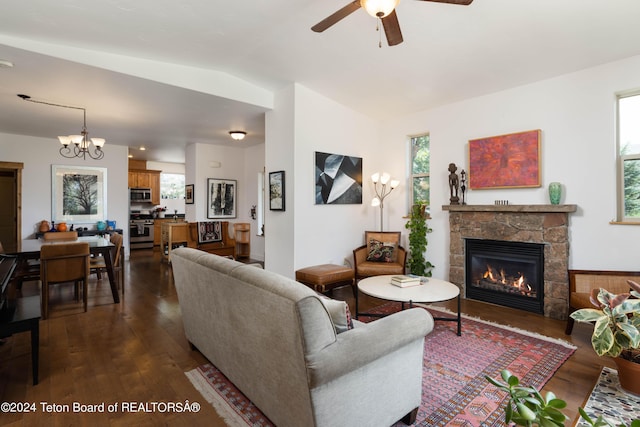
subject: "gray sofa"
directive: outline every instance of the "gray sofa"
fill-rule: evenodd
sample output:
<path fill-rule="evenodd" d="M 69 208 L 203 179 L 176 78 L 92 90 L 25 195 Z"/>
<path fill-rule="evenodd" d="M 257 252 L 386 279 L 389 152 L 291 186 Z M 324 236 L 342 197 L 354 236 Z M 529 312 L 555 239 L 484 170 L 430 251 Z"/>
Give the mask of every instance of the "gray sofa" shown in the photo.
<path fill-rule="evenodd" d="M 346 318 L 344 301 L 326 300 L 304 285 L 280 275 L 215 255 L 189 248 L 178 248 L 172 252 L 172 267 L 187 340 L 221 371 L 278 426 L 384 426 L 388 426 L 401 419 L 409 420 L 421 402 L 421 392 L 424 338 L 433 328 L 433 318 L 424 309 L 409 309 L 366 324 L 354 320 L 355 327 L 341 333 L 336 331 Z"/>

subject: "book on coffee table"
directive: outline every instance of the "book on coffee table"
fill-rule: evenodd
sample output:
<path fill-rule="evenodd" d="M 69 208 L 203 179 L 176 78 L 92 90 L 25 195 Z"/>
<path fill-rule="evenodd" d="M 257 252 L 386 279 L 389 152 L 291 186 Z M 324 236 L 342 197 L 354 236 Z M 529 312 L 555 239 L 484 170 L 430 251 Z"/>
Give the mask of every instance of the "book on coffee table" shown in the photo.
<path fill-rule="evenodd" d="M 396 276 L 391 276 L 391 284 L 400 287 L 405 287 L 416 286 L 421 284 L 420 277 L 415 277 L 403 275 Z"/>

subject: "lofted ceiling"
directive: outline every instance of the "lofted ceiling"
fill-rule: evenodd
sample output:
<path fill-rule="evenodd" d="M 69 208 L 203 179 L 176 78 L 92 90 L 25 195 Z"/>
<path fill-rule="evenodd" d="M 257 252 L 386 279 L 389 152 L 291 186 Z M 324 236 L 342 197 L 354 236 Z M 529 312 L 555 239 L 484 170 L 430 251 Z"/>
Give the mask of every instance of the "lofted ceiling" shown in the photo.
<path fill-rule="evenodd" d="M 264 142 L 264 115 L 270 106 L 249 101 L 239 92 L 237 97 L 193 84 L 165 83 L 136 76 L 112 62 L 106 67 L 94 67 L 97 58 L 126 57 L 214 72 L 219 76 L 231 76 L 263 91 L 275 92 L 296 82 L 314 91 L 380 121 L 640 54 L 640 0 L 475 0 L 469 7 L 412 0 L 402 0 L 396 9 L 405 42 L 388 48 L 373 19 L 360 9 L 322 33 L 311 32 L 310 27 L 347 4 L 351 0 L 258 0 L 233 2 L 218 0 L 61 0 L 0 1 L 0 60 L 13 61 L 13 68 L 0 68 L 0 132 L 47 137 L 80 132 L 82 112 L 26 102 L 15 96 L 20 93 L 45 101 L 86 108 L 89 136 L 106 137 L 108 144 L 127 145 L 136 158 L 183 163 L 185 145 L 195 143 L 247 146 Z M 249 134 L 243 142 L 232 142 L 227 131 L 241 129 Z M 76 49 L 74 55 L 64 55 L 65 50 Z"/>

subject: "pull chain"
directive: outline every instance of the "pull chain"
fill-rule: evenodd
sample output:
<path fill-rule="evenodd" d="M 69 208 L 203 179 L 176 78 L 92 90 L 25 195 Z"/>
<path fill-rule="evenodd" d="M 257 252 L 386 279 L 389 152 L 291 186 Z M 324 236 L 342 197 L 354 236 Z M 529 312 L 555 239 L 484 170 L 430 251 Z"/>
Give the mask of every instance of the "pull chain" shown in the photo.
<path fill-rule="evenodd" d="M 379 48 L 383 47 L 382 46 L 381 41 L 381 34 L 382 32 L 380 30 L 381 18 L 378 17 L 377 19 L 376 26 L 376 31 L 378 32 L 379 36 Z"/>

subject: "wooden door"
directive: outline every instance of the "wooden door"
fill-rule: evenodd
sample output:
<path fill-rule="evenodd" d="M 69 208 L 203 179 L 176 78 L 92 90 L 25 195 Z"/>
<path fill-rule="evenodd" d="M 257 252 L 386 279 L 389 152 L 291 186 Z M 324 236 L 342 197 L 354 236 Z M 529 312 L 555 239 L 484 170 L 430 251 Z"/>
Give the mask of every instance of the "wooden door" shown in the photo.
<path fill-rule="evenodd" d="M 0 204 L 0 240 L 6 252 L 15 252 L 20 250 L 19 243 L 21 240 L 21 178 L 23 163 L 4 162 L 0 162 L 0 200 L 3 200 Z"/>

